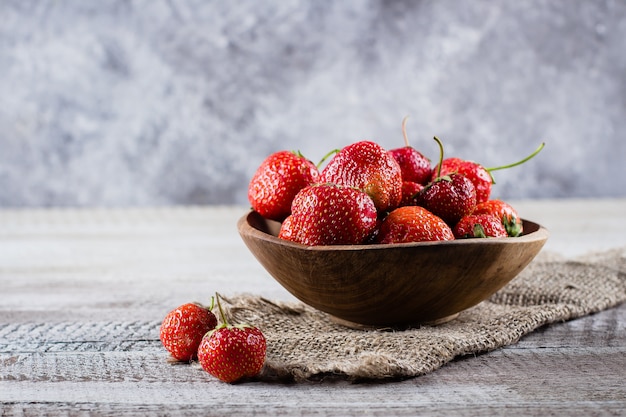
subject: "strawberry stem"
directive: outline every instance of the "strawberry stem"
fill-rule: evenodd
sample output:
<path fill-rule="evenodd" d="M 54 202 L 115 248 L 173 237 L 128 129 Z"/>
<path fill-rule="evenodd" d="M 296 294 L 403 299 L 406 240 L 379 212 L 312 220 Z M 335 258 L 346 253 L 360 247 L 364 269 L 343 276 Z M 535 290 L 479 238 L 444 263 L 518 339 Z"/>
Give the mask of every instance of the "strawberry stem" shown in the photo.
<path fill-rule="evenodd" d="M 402 122 L 402 131 L 406 147 L 410 147 L 409 141 L 408 140 L 408 136 L 406 130 L 406 125 L 408 117 L 409 116 L 405 116 Z"/>
<path fill-rule="evenodd" d="M 444 153 L 443 145 L 440 139 L 436 136 L 433 136 L 434 140 L 436 141 L 439 146 L 440 152 L 439 158 L 438 169 L 436 178 L 440 178 L 443 159 Z"/>
<path fill-rule="evenodd" d="M 216 291 L 215 299 L 217 300 L 217 304 L 222 322 L 225 326 L 228 326 L 229 325 L 227 320 L 226 319 L 225 315 L 220 302 L 220 297 L 218 293 Z"/>
<path fill-rule="evenodd" d="M 542 150 L 545 145 L 545 141 L 539 145 L 539 146 L 535 151 L 526 157 L 519 161 L 509 164 L 501 166 L 489 168 L 484 168 L 489 172 L 514 167 L 522 164 L 531 159 L 535 156 Z"/>
<path fill-rule="evenodd" d="M 316 166 L 319 169 L 324 162 L 331 156 L 341 151 L 339 150 L 341 149 L 333 149 L 333 150 L 329 152 L 325 155 L 323 157 L 318 163 Z"/>

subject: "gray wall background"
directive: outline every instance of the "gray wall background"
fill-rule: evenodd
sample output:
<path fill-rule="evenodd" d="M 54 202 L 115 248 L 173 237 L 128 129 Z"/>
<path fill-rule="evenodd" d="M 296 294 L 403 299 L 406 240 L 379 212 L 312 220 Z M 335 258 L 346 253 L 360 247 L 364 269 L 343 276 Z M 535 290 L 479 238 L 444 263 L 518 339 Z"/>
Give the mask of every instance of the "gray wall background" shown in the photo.
<path fill-rule="evenodd" d="M 402 146 L 401 120 L 408 115 L 408 131 L 412 145 L 434 160 L 439 155 L 433 134 L 444 140 L 448 156 L 459 156 L 492 166 L 520 159 L 545 141 L 547 146 L 537 158 L 521 167 L 497 172 L 494 196 L 506 198 L 626 197 L 626 0 L 329 1 L 253 0 L 213 1 L 47 1 L 1 0 L 0 5 L 0 206 L 121 206 L 179 204 L 247 204 L 247 184 L 258 164 L 272 151 L 296 148 L 316 162 L 329 150 L 363 139 L 375 140 L 388 149 Z"/>

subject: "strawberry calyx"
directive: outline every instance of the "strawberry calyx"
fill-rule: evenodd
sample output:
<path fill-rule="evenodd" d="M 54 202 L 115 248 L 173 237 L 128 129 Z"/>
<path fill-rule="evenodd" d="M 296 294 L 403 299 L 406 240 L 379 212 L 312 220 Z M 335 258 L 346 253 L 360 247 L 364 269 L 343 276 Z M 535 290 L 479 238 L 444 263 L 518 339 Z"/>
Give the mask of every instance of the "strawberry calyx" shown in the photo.
<path fill-rule="evenodd" d="M 511 216 L 509 219 L 505 214 L 502 219 L 504 226 L 508 236 L 513 237 L 517 237 L 521 234 L 523 229 L 521 224 L 515 216 Z"/>
<path fill-rule="evenodd" d="M 475 223 L 473 229 L 473 237 L 478 238 L 487 238 L 487 236 L 483 227 L 480 223 Z"/>

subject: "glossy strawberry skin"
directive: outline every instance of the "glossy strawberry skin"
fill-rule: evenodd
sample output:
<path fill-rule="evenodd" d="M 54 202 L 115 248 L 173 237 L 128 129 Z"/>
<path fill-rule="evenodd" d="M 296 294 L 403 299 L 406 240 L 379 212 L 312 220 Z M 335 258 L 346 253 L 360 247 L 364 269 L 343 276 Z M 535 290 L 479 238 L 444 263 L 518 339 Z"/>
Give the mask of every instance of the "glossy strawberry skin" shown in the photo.
<path fill-rule="evenodd" d="M 281 221 L 290 214 L 292 200 L 301 189 L 318 181 L 319 177 L 319 172 L 317 168 L 312 162 L 301 156 L 289 151 L 279 151 L 268 156 L 257 169 L 248 186 L 248 199 L 253 209 L 266 218 L 274 220 Z"/>
<path fill-rule="evenodd" d="M 238 325 L 220 327 L 206 334 L 203 339 L 198 349 L 198 360 L 203 369 L 213 376 L 225 382 L 231 383 L 258 375 L 261 371 L 265 360 L 267 342 L 262 332 L 256 327 Z"/>
<path fill-rule="evenodd" d="M 472 214 L 462 218 L 453 229 L 454 234 L 457 239 L 466 238 L 484 238 L 489 237 L 496 238 L 509 237 L 500 219 L 490 214 Z"/>
<path fill-rule="evenodd" d="M 444 159 L 441 165 L 441 176 L 449 175 L 456 172 L 464 176 L 470 180 L 474 186 L 476 193 L 476 200 L 477 204 L 488 200 L 490 196 L 493 183 L 493 180 L 489 172 L 481 165 L 472 161 L 460 159 L 460 158 L 453 157 Z M 434 180 L 437 174 L 439 166 L 436 166 L 431 177 Z"/>
<path fill-rule="evenodd" d="M 450 227 L 441 219 L 422 207 L 416 206 L 404 206 L 393 210 L 383 221 L 381 225 L 376 238 L 376 242 L 386 244 L 430 241 L 441 241 L 454 240 L 454 236 Z"/>
<path fill-rule="evenodd" d="M 516 209 L 509 204 L 501 200 L 493 199 L 495 200 L 490 200 L 477 204 L 472 214 L 490 214 L 501 220 L 501 221 L 507 232 L 508 236 L 515 237 L 519 236 L 523 231 L 523 223 L 516 210 Z"/>
<path fill-rule="evenodd" d="M 297 194 L 293 201 L 292 208 L 292 213 L 283 223 L 278 237 L 284 239 L 310 246 L 325 245 L 362 244 L 375 229 L 377 222 L 377 212 L 373 201 L 367 194 L 357 189 L 333 184 L 317 184 L 305 188 Z"/>
<path fill-rule="evenodd" d="M 216 316 L 212 312 L 205 308 L 193 303 L 188 303 L 182 305 L 168 313 L 161 324 L 160 331 L 160 339 L 163 345 L 170 354 L 176 359 L 182 361 L 190 361 L 196 358 L 197 350 L 204 335 L 209 331 L 215 328 L 217 324 Z"/>
<path fill-rule="evenodd" d="M 371 141 L 360 141 L 347 146 L 340 150 L 328 163 L 321 173 L 321 182 L 333 183 L 362 190 L 372 198 L 377 209 L 381 212 L 389 211 L 399 205 L 402 197 L 402 180 L 401 169 L 397 162 L 386 150 L 376 143 Z"/>
<path fill-rule="evenodd" d="M 416 205 L 416 197 L 419 193 L 424 187 L 424 186 L 418 183 L 409 181 L 403 181 L 402 188 L 402 199 L 399 206 L 403 206 Z"/>
<path fill-rule="evenodd" d="M 476 191 L 471 181 L 464 176 L 459 174 L 452 174 L 437 179 L 422 190 L 416 198 L 417 204 L 424 207 L 436 215 L 442 218 L 448 225 L 453 226 L 463 217 L 472 213 L 476 205 Z"/>
<path fill-rule="evenodd" d="M 398 148 L 388 151 L 398 163 L 401 169 L 402 180 L 407 181 L 414 182 L 425 186 L 431 180 L 432 169 L 430 160 L 418 151 L 410 146 L 405 146 L 407 147 Z"/>

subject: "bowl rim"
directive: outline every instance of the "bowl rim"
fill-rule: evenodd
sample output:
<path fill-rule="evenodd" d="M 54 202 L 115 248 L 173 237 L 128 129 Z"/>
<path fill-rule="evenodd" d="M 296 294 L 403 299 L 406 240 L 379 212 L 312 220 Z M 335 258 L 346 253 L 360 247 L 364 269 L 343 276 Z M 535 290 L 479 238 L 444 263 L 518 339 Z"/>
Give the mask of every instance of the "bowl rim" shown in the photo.
<path fill-rule="evenodd" d="M 525 230 L 530 229 L 530 232 L 524 232 L 518 237 L 458 239 L 446 241 L 433 241 L 383 244 L 377 243 L 353 245 L 326 245 L 310 246 L 279 238 L 272 234 L 262 230 L 252 225 L 250 221 L 252 219 L 258 223 L 262 222 L 274 228 L 280 227 L 280 222 L 274 220 L 266 219 L 257 212 L 250 209 L 247 213 L 240 217 L 236 224 L 240 235 L 251 236 L 270 243 L 300 250 L 318 251 L 322 252 L 335 251 L 378 250 L 387 250 L 395 248 L 427 247 L 440 246 L 457 246 L 481 244 L 482 245 L 506 245 L 533 242 L 543 240 L 547 240 L 549 233 L 547 229 L 538 223 L 522 218 L 523 228 Z"/>

